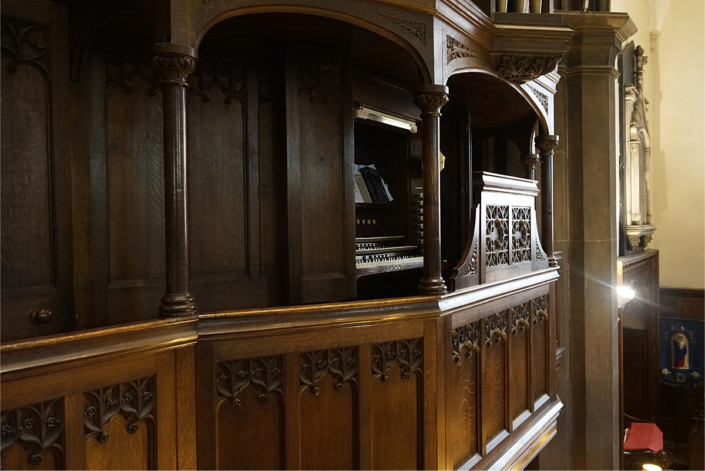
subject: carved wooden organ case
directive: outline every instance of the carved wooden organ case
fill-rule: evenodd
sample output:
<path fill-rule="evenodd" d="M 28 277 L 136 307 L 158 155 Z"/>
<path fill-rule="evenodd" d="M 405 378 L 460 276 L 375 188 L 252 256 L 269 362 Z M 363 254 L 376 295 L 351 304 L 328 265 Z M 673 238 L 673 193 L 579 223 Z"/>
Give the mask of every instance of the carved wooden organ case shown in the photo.
<path fill-rule="evenodd" d="M 495 1 L 438 0 L 416 9 L 391 0 L 192 1 L 188 0 L 8 0 L 2 3 L 2 336 L 1 357 L 2 467 L 17 469 L 467 469 L 524 467 L 552 439 L 562 404 L 555 393 L 556 282 L 559 268 L 553 252 L 552 177 L 555 70 L 572 34 L 548 1 L 530 3 L 525 12 L 506 12 Z"/>

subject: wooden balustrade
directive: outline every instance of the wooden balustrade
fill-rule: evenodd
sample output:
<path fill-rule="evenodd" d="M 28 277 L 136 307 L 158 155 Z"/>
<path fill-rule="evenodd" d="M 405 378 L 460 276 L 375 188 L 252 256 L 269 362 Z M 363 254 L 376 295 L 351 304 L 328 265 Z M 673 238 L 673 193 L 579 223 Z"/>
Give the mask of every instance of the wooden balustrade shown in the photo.
<path fill-rule="evenodd" d="M 203 315 L 196 319 L 170 319 L 2 345 L 0 352 L 2 363 L 2 467 L 15 469 L 112 468 L 156 469 L 161 468 L 250 469 L 380 468 L 404 469 L 513 468 L 525 466 L 556 431 L 556 418 L 561 405 L 553 390 L 555 366 L 555 269 L 543 269 L 521 277 L 442 296 L 267 309 Z"/>

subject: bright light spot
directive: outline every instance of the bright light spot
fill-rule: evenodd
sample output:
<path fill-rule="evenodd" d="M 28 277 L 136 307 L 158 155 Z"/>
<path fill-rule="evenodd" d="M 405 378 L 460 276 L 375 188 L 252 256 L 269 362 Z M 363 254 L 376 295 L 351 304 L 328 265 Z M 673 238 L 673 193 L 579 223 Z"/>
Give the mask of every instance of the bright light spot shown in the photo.
<path fill-rule="evenodd" d="M 627 302 L 631 300 L 635 297 L 635 291 L 627 287 L 623 286 L 618 286 L 616 288 L 618 295 L 619 296 L 625 301 L 623 302 Z"/>
<path fill-rule="evenodd" d="M 642 468 L 643 471 L 662 471 L 662 469 L 660 466 L 652 464 L 644 464 Z"/>

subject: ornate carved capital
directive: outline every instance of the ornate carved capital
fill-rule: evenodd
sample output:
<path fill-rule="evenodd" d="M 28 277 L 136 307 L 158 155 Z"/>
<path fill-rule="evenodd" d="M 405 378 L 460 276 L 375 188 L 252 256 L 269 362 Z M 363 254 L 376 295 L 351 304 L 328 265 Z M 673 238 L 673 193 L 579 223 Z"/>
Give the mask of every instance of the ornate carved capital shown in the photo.
<path fill-rule="evenodd" d="M 425 115 L 440 116 L 440 109 L 449 101 L 448 88 L 443 85 L 423 85 L 414 96 L 414 102 L 422 111 L 422 116 Z"/>
<path fill-rule="evenodd" d="M 187 78 L 196 71 L 197 57 L 197 51 L 189 47 L 176 44 L 166 43 L 160 43 L 152 46 L 151 51 L 153 55 L 152 60 L 152 64 L 156 70 L 160 73 L 163 79 L 162 83 L 178 85 L 188 87 Z"/>
<path fill-rule="evenodd" d="M 540 163 L 540 159 L 538 154 L 525 154 L 521 156 L 521 161 L 523 165 L 527 168 L 534 170 L 535 170 L 536 166 Z"/>
<path fill-rule="evenodd" d="M 554 70 L 561 57 L 544 57 L 517 55 L 503 55 L 497 71 L 500 76 L 506 80 L 515 84 L 520 85 L 526 82 L 531 81 Z"/>
<path fill-rule="evenodd" d="M 541 157 L 545 157 L 553 154 L 554 149 L 559 143 L 559 135 L 544 135 L 542 136 L 536 136 L 535 141 L 536 149 L 540 152 Z"/>

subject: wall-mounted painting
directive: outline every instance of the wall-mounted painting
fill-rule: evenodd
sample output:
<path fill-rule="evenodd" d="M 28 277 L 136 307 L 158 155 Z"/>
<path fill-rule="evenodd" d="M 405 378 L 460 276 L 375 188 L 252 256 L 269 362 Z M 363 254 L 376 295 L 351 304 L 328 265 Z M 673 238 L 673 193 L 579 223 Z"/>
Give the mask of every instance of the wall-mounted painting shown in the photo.
<path fill-rule="evenodd" d="M 672 318 L 660 318 L 660 355 L 661 381 L 670 386 L 681 387 L 690 387 L 702 384 L 703 380 L 703 321 Z"/>

